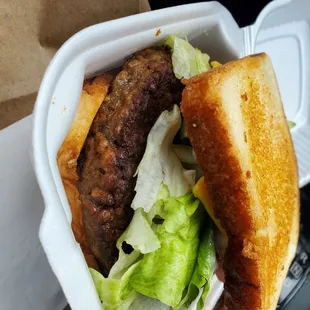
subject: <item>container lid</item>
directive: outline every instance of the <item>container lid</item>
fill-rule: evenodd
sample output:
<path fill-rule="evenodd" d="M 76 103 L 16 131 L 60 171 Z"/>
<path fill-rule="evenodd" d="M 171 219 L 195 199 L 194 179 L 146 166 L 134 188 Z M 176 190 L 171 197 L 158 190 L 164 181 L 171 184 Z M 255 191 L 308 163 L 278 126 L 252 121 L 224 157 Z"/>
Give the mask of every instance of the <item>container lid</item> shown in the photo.
<path fill-rule="evenodd" d="M 294 122 L 296 125 L 291 131 L 293 141 L 298 163 L 299 173 L 299 182 L 301 187 L 310 182 L 310 71 L 310 0 L 275 0 L 265 7 L 258 17 L 254 25 L 243 28 L 245 44 L 244 55 L 260 52 L 266 52 L 271 58 L 276 74 L 285 111 L 288 120 Z"/>

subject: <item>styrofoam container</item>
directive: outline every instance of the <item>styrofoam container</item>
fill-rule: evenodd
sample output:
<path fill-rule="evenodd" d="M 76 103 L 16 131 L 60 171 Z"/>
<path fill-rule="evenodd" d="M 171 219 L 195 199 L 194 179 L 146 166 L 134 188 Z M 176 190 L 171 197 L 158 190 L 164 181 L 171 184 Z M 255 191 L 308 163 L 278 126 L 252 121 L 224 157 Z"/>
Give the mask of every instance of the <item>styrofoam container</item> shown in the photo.
<path fill-rule="evenodd" d="M 299 164 L 300 185 L 306 184 L 310 178 L 310 161 L 307 161 L 307 155 L 310 150 L 309 85 L 309 22 L 310 0 L 279 0 L 271 3 L 262 12 L 254 26 L 240 29 L 231 15 L 223 6 L 216 2 L 193 4 L 144 13 L 92 26 L 81 31 L 68 40 L 55 55 L 46 72 L 39 91 L 34 113 L 33 146 L 34 165 L 37 177 L 45 202 L 45 209 L 40 228 L 40 238 L 50 264 L 62 287 L 72 309 L 100 309 L 100 304 L 95 288 L 79 245 L 75 241 L 71 228 L 71 214 L 56 162 L 56 154 L 70 126 L 78 104 L 84 78 L 121 65 L 127 57 L 136 51 L 157 44 L 161 44 L 168 34 L 173 34 L 186 37 L 196 47 L 208 53 L 212 59 L 223 63 L 257 51 L 267 51 L 271 56 L 279 82 L 285 109 L 288 119 L 296 122 L 297 126 L 292 130 L 292 134 Z M 211 309 L 221 293 L 222 284 L 215 280 L 206 309 Z M 156 36 L 159 27 L 162 34 Z"/>

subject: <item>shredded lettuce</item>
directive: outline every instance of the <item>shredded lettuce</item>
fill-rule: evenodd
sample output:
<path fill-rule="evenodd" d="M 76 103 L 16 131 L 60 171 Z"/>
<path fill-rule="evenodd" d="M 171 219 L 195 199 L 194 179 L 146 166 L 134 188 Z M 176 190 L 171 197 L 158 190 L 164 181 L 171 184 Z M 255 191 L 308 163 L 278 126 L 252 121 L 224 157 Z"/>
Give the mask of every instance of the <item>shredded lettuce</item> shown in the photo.
<path fill-rule="evenodd" d="M 188 41 L 184 40 L 170 34 L 165 41 L 164 44 L 170 47 L 172 52 L 172 60 L 173 68 L 175 75 L 179 79 L 186 78 L 190 78 L 194 76 L 207 71 L 211 69 L 209 62 L 210 58 L 208 54 L 202 52 L 198 49 L 193 47 Z"/>
<path fill-rule="evenodd" d="M 296 123 L 292 121 L 288 121 L 289 130 L 290 129 L 291 129 L 295 127 L 296 125 Z"/>
<path fill-rule="evenodd" d="M 117 242 L 117 245 L 119 248 L 124 241 L 129 244 L 136 250 L 143 254 L 149 253 L 154 251 L 160 247 L 160 243 L 157 237 L 152 230 L 144 212 L 143 209 L 139 208 L 135 212 L 132 220 L 128 228 Z"/>
<path fill-rule="evenodd" d="M 215 258 L 215 251 L 213 235 L 213 230 L 211 229 L 211 225 L 207 225 L 204 231 L 200 240 L 200 244 L 198 254 L 196 265 L 192 277 L 188 286 L 186 295 L 176 308 L 175 310 L 183 308 L 188 308 L 192 302 L 199 295 L 199 291 L 202 287 L 203 290 L 196 307 L 197 310 L 202 310 L 204 305 L 205 300 L 209 291 L 211 279 L 214 272 L 216 259 Z"/>
<path fill-rule="evenodd" d="M 210 236 L 205 233 L 200 244 L 200 232 L 204 218 L 204 209 L 192 193 L 176 198 L 170 196 L 167 186 L 163 185 L 160 192 L 158 200 L 147 216 L 142 209 L 136 210 L 133 220 L 129 227 L 118 241 L 118 246 L 125 262 L 121 271 L 112 273 L 112 269 L 108 278 L 104 278 L 101 274 L 91 269 L 91 273 L 104 309 L 108 310 L 125 309 L 135 309 L 133 305 L 137 305 L 139 299 L 142 304 L 148 305 L 148 309 L 167 309 L 166 305 L 174 307 L 185 304 L 189 305 L 197 296 L 194 286 L 201 288 L 203 284 L 208 283 L 208 276 L 211 269 L 210 264 L 214 249 L 210 248 Z M 124 240 L 135 249 L 131 254 L 125 254 L 120 246 Z M 139 254 L 132 261 L 129 257 L 134 253 Z M 156 245 L 151 247 L 145 245 L 145 240 L 150 240 L 149 244 Z M 135 235 L 141 227 L 141 236 Z M 140 294 L 150 298 L 142 298 Z M 158 217 L 159 221 L 153 221 Z M 157 247 L 159 239 L 160 247 Z M 143 251 L 145 255 L 139 255 Z M 143 236 L 145 231 L 147 236 Z M 150 222 L 152 227 L 150 230 Z"/>
<path fill-rule="evenodd" d="M 117 247 L 119 250 L 119 257 L 117 262 L 113 266 L 109 274 L 109 277 L 114 278 L 119 278 L 127 268 L 137 261 L 141 254 L 149 253 L 154 251 L 160 247 L 160 243 L 157 237 L 151 228 L 150 224 L 147 219 L 145 212 L 140 208 L 135 211 L 132 221 L 126 230 L 118 240 L 117 243 Z M 123 242 L 125 242 L 133 247 L 134 250 L 129 254 L 127 254 L 123 251 L 122 246 Z"/>
<path fill-rule="evenodd" d="M 138 264 L 133 264 L 124 274 L 121 279 L 104 278 L 100 273 L 95 270 L 90 268 L 90 272 L 97 290 L 100 299 L 102 303 L 102 309 L 107 310 L 127 310 L 131 304 L 137 296 L 137 294 L 132 288 L 129 282 L 130 277 L 132 273 L 136 268 Z"/>
<path fill-rule="evenodd" d="M 189 180 L 181 163 L 172 148 L 172 143 L 173 139 L 181 125 L 181 117 L 179 108 L 176 104 L 172 111 L 164 111 L 158 119 L 148 135 L 146 151 L 137 170 L 138 177 L 135 189 L 136 194 L 132 203 L 131 207 L 135 210 L 139 208 L 143 208 L 145 212 L 149 212 L 157 199 L 162 183 L 166 184 L 169 189 L 171 196 L 175 197 L 183 195 L 190 191 L 195 180 L 193 177 Z"/>
<path fill-rule="evenodd" d="M 127 269 L 141 258 L 141 254 L 140 252 L 135 250 L 128 254 L 125 253 L 121 247 L 119 250 L 119 256 L 117 262 L 114 264 L 109 273 L 109 278 L 111 278 L 118 279 L 122 277 L 124 273 Z"/>
<path fill-rule="evenodd" d="M 158 300 L 153 298 L 150 298 L 140 294 L 137 295 L 137 296 L 131 305 L 130 304 L 129 310 L 169 310 L 172 308 L 169 306 L 164 304 Z"/>
<path fill-rule="evenodd" d="M 197 297 L 197 291 L 204 290 L 197 307 L 201 306 L 209 289 L 209 278 L 213 271 L 211 264 L 214 257 L 214 251 L 212 247 L 210 231 L 205 230 L 203 236 L 201 233 L 206 213 L 199 200 L 191 193 L 195 180 L 195 170 L 185 170 L 172 145 L 174 136 L 180 128 L 181 122 L 180 109 L 176 105 L 172 110 L 163 112 L 149 134 L 145 154 L 137 170 L 136 195 L 131 207 L 135 210 L 131 223 L 116 243 L 119 250 L 119 258 L 110 271 L 108 278 L 104 278 L 101 274 L 91 268 L 90 270 L 104 310 L 131 310 L 135 309 L 164 310 L 174 307 L 180 309 L 186 307 Z M 126 254 L 123 249 L 124 242 L 132 247 L 132 253 Z"/>
<path fill-rule="evenodd" d="M 194 270 L 199 246 L 199 235 L 201 224 L 204 219 L 202 212 L 204 212 L 203 207 L 199 208 L 199 200 L 195 199 L 192 194 L 188 194 L 177 198 L 171 197 L 163 201 L 157 203 L 157 208 L 161 205 L 160 216 L 164 221 L 158 225 L 156 232 L 160 241 L 161 247 L 155 251 L 144 255 L 131 277 L 130 283 L 134 290 L 146 296 L 157 299 L 164 303 L 173 307 L 179 304 L 182 298 L 183 292 L 189 283 Z"/>
<path fill-rule="evenodd" d="M 197 164 L 196 156 L 195 155 L 192 147 L 185 145 L 173 145 L 173 149 L 176 154 L 181 162 L 183 163 L 190 164 Z"/>

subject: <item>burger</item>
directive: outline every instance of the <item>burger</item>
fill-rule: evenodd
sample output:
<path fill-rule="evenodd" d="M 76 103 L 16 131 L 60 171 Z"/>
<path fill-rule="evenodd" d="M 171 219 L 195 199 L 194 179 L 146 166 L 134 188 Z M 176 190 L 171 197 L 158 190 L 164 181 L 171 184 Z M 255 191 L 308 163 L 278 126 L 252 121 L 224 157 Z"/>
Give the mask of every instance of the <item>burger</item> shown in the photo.
<path fill-rule="evenodd" d="M 183 39 L 170 35 L 162 46 L 150 47 L 135 53 L 126 61 L 121 69 L 111 71 L 84 81 L 80 102 L 74 119 L 66 137 L 58 152 L 58 165 L 72 214 L 72 231 L 83 252 L 104 309 L 203 309 L 210 288 L 212 276 L 224 281 L 224 304 L 227 309 L 267 310 L 276 308 L 282 284 L 295 253 L 298 238 L 299 220 L 299 197 L 296 159 L 274 71 L 269 57 L 264 53 L 250 56 L 221 65 Z"/>

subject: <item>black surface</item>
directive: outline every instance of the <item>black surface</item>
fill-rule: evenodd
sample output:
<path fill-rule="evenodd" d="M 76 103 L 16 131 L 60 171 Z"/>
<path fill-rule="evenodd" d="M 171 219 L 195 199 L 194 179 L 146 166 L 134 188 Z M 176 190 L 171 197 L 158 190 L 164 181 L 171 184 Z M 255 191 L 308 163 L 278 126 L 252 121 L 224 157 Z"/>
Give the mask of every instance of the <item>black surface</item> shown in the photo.
<path fill-rule="evenodd" d="M 308 185 L 301 190 L 301 226 L 299 243 L 296 255 L 284 284 L 279 302 L 278 309 L 291 310 L 310 310 L 310 185 Z"/>
<path fill-rule="evenodd" d="M 270 0 L 222 0 L 218 1 L 230 11 L 241 28 L 242 27 L 247 26 L 254 23 L 257 16 L 264 7 L 264 6 L 270 2 Z M 170 0 L 166 1 L 160 0 L 149 0 L 152 10 L 179 5 L 192 3 L 203 2 L 208 2 L 210 1 L 188 0 Z"/>
<path fill-rule="evenodd" d="M 287 305 L 287 306 L 282 309 L 286 310 L 309 310 L 310 308 L 310 279 L 309 274 L 306 280 L 306 281 L 298 292 L 293 298 Z"/>

